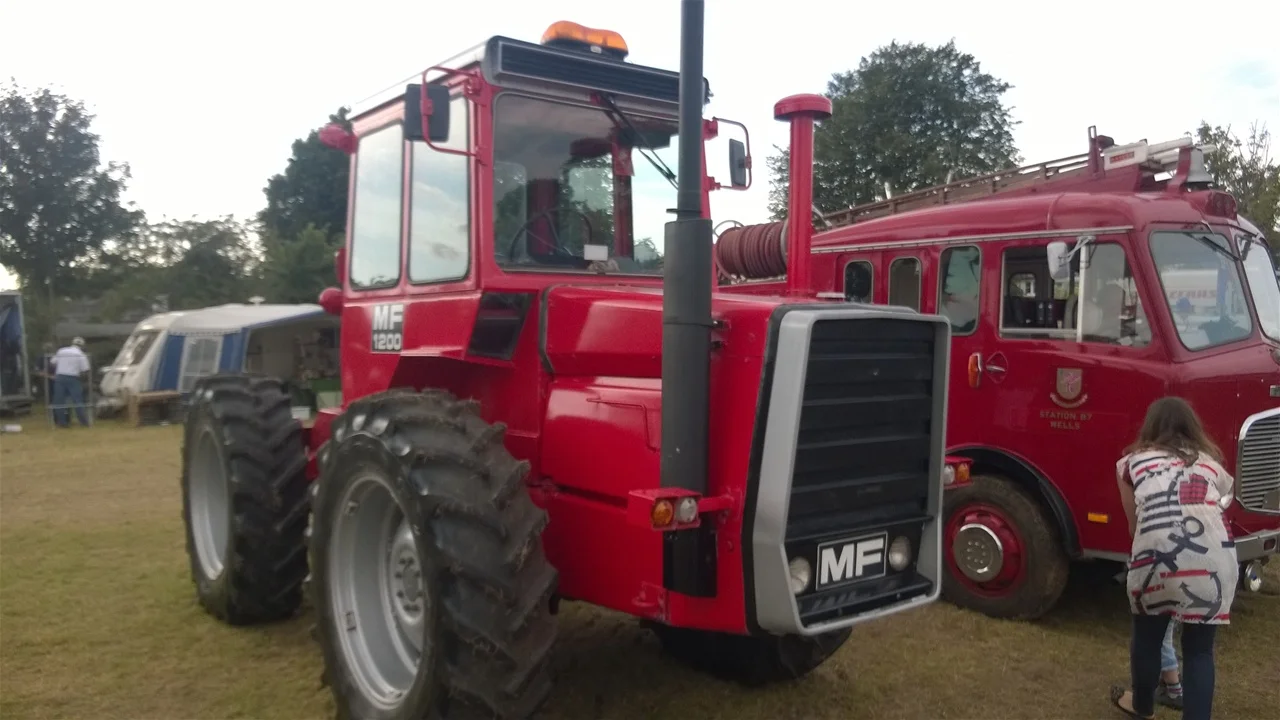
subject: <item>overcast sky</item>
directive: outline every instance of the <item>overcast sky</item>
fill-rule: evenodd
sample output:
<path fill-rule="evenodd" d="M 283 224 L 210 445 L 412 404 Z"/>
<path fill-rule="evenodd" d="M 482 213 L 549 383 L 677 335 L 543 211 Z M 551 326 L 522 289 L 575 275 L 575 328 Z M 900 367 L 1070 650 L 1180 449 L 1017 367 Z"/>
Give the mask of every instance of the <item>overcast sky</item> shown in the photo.
<path fill-rule="evenodd" d="M 496 34 L 537 41 L 548 24 L 563 19 L 619 31 L 629 43 L 633 63 L 678 68 L 679 0 L 608 1 L 557 0 L 553 3 L 363 0 L 357 3 L 222 0 L 214 3 L 0 1 L 0 72 L 26 86 L 51 85 L 86 102 L 96 115 L 103 159 L 129 162 L 133 177 L 127 193 L 152 219 L 251 215 L 263 206 L 265 180 L 285 166 L 292 141 L 325 121 L 329 113 Z M 707 113 L 747 123 L 759 174 L 751 191 L 713 194 L 713 217 L 751 222 L 766 218 L 765 158 L 774 144 L 786 145 L 786 126 L 772 119 L 773 102 L 791 93 L 823 91 L 830 73 L 853 68 L 862 56 L 893 40 L 941 44 L 954 37 L 960 50 L 976 55 L 984 70 L 1014 85 L 1005 98 L 1019 124 L 1013 134 L 1028 163 L 1083 152 L 1088 125 L 1122 142 L 1173 139 L 1204 121 L 1243 129 L 1260 119 L 1280 134 L 1280 54 L 1275 39 L 1280 3 L 1273 0 L 1219 0 L 1197 3 L 1157 2 L 1065 3 L 919 1 L 915 3 L 711 0 L 706 3 L 706 71 L 714 96 Z M 0 288 L 12 284 L 0 269 Z"/>

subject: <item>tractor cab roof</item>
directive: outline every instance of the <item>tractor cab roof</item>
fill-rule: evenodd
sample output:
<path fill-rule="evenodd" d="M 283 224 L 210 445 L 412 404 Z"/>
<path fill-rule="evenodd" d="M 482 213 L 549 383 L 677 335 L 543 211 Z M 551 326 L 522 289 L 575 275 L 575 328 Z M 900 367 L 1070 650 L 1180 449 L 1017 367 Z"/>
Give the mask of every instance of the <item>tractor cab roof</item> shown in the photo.
<path fill-rule="evenodd" d="M 402 99 L 406 85 L 421 82 L 425 73 L 427 82 L 447 79 L 445 70 L 478 70 L 486 83 L 504 88 L 554 94 L 592 92 L 605 92 L 614 95 L 620 105 L 638 106 L 665 114 L 673 114 L 678 110 L 679 90 L 679 73 L 625 62 L 626 44 L 617 34 L 583 28 L 586 33 L 603 33 L 611 47 L 599 51 L 600 45 L 589 41 L 574 42 L 563 33 L 552 32 L 565 23 L 555 23 L 544 36 L 541 44 L 497 36 L 456 55 L 422 73 L 417 73 L 354 104 L 350 116 L 354 119 Z M 708 81 L 704 78 L 704 104 L 710 101 L 711 94 Z"/>

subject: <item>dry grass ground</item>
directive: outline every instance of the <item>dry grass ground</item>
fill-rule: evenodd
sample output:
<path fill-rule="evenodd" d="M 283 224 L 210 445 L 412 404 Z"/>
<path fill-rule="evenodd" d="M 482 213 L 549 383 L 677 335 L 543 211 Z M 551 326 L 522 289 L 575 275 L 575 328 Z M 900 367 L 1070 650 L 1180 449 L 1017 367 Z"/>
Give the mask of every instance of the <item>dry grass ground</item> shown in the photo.
<path fill-rule="evenodd" d="M 231 629 L 204 616 L 194 602 L 183 545 L 178 488 L 180 428 L 128 429 L 110 424 L 55 433 L 38 415 L 26 419 L 24 434 L 0 436 L 0 718 L 265 719 L 325 718 L 333 713 L 327 691 L 319 686 L 319 655 L 308 636 L 309 615 L 266 629 Z M 628 617 L 569 604 L 561 615 L 560 681 L 547 716 L 569 720 L 677 717 L 746 720 L 882 718 L 1112 718 L 1106 688 L 1127 676 L 1127 617 L 1120 590 L 1084 567 L 1058 610 L 1041 623 L 998 622 L 942 604 L 857 629 L 845 649 L 812 676 L 790 686 L 750 691 L 688 672 L 661 655 L 655 642 Z M 1241 598 L 1233 611 L 1234 623 L 1219 636 L 1217 716 L 1225 718 L 1280 718 L 1280 563 L 1271 564 L 1265 593 Z"/>

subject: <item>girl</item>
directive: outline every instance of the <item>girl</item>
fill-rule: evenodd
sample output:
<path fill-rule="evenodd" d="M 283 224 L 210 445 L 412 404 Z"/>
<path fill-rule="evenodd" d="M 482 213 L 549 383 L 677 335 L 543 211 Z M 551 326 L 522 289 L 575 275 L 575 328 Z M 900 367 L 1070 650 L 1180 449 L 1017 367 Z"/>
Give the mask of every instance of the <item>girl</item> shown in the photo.
<path fill-rule="evenodd" d="M 1228 623 L 1238 576 L 1238 562 L 1222 514 L 1231 497 L 1233 478 L 1223 469 L 1221 452 L 1205 433 L 1192 408 L 1181 398 L 1165 397 L 1150 405 L 1138 438 L 1117 465 L 1117 481 L 1133 540 L 1126 581 L 1132 615 L 1131 658 L 1131 691 L 1116 686 L 1111 689 L 1111 703 L 1131 718 L 1154 718 L 1155 693 L 1161 674 L 1161 645 L 1172 618 L 1182 623 L 1184 720 L 1209 720 L 1211 713 L 1214 685 L 1213 649 L 1216 626 Z"/>

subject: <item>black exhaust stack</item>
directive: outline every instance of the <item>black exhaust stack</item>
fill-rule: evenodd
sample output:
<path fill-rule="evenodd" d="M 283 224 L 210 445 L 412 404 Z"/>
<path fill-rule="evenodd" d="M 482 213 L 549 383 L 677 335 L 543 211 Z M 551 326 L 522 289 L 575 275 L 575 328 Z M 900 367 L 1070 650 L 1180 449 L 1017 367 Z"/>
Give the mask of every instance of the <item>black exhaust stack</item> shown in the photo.
<path fill-rule="evenodd" d="M 679 106 L 679 142 L 677 219 L 665 226 L 662 367 L 661 486 L 687 489 L 704 495 L 707 491 L 709 432 L 712 264 L 712 222 L 702 216 L 702 114 L 705 95 L 703 65 L 704 1 L 682 0 Z M 716 583 L 714 530 L 706 523 L 696 529 L 664 533 L 664 585 L 667 589 L 695 596 L 714 596 Z"/>

